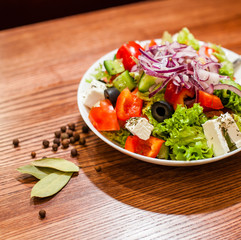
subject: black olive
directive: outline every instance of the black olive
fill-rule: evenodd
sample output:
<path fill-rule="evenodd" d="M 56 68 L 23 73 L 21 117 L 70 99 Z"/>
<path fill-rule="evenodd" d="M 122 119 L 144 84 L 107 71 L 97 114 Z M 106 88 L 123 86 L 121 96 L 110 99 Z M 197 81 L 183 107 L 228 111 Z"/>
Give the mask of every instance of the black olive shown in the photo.
<path fill-rule="evenodd" d="M 110 87 L 112 88 L 108 88 L 104 90 L 104 95 L 107 100 L 108 98 L 114 107 L 115 107 L 117 99 L 120 93 L 120 91 L 114 87 Z"/>
<path fill-rule="evenodd" d="M 157 120 L 158 122 L 162 122 L 166 119 L 171 117 L 174 111 L 172 106 L 168 103 L 164 101 L 159 101 L 157 102 L 156 102 L 152 105 L 151 110 L 152 115 L 156 121 Z"/>

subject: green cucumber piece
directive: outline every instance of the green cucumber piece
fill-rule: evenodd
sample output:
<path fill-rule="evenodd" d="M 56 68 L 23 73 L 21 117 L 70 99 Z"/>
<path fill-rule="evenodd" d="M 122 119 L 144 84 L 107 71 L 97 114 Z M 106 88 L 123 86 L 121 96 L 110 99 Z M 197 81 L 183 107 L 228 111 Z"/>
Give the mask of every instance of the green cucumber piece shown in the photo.
<path fill-rule="evenodd" d="M 139 82 L 138 90 L 141 92 L 144 92 L 148 91 L 151 86 L 155 83 L 156 77 L 148 75 L 144 73 L 141 78 Z"/>
<path fill-rule="evenodd" d="M 117 75 L 115 74 L 121 73 L 125 71 L 124 66 L 120 61 L 116 59 L 117 60 L 105 60 L 104 63 L 105 68 L 108 73 L 108 74 L 113 75 Z"/>
<path fill-rule="evenodd" d="M 130 75 L 128 70 L 127 70 L 114 79 L 113 83 L 114 87 L 118 89 L 120 92 L 124 90 L 127 86 L 128 87 L 130 91 L 135 88 L 136 84 L 134 81 L 134 80 Z"/>
<path fill-rule="evenodd" d="M 160 150 L 157 156 L 158 159 L 168 159 L 169 155 L 169 147 L 165 145 L 165 141 L 162 145 Z"/>

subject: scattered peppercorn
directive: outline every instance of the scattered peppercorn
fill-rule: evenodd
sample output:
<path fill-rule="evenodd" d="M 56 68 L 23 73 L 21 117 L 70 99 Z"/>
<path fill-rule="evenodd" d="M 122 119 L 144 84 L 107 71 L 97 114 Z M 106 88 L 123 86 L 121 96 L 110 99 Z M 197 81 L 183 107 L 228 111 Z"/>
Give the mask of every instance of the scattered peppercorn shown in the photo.
<path fill-rule="evenodd" d="M 13 139 L 13 143 L 14 147 L 17 147 L 19 144 L 19 139 Z"/>
<path fill-rule="evenodd" d="M 46 211 L 42 209 L 42 210 L 39 211 L 39 215 L 41 219 L 45 218 L 46 216 Z"/>
<path fill-rule="evenodd" d="M 73 131 L 69 129 L 68 129 L 66 133 L 67 133 L 69 137 L 73 136 Z"/>
<path fill-rule="evenodd" d="M 88 133 L 89 131 L 89 127 L 87 125 L 83 125 L 82 128 L 82 132 L 84 133 Z"/>
<path fill-rule="evenodd" d="M 61 131 L 57 131 L 56 130 L 55 135 L 56 138 L 60 138 L 61 136 Z"/>
<path fill-rule="evenodd" d="M 41 158 L 44 159 L 48 157 L 44 156 Z"/>
<path fill-rule="evenodd" d="M 62 141 L 64 139 L 70 138 L 69 137 L 67 133 L 62 133 L 61 136 Z"/>
<path fill-rule="evenodd" d="M 74 131 L 75 129 L 75 124 L 73 123 L 69 123 L 68 126 L 70 130 Z"/>
<path fill-rule="evenodd" d="M 99 166 L 95 166 L 95 168 L 96 172 L 100 172 L 101 171 L 101 167 Z"/>
<path fill-rule="evenodd" d="M 70 137 L 70 143 L 73 144 L 75 143 L 75 138 L 74 137 Z"/>
<path fill-rule="evenodd" d="M 78 153 L 76 149 L 75 148 L 71 150 L 71 156 L 74 157 L 78 155 Z"/>
<path fill-rule="evenodd" d="M 58 145 L 59 147 L 60 145 L 60 139 L 59 138 L 55 138 L 53 141 L 53 143 Z"/>
<path fill-rule="evenodd" d="M 74 132 L 73 135 L 75 141 L 79 141 L 80 137 L 78 133 L 76 132 Z"/>
<path fill-rule="evenodd" d="M 61 129 L 61 132 L 66 132 L 66 126 L 63 126 L 59 129 Z"/>
<path fill-rule="evenodd" d="M 54 143 L 52 146 L 53 151 L 57 151 L 58 149 L 58 144 Z"/>
<path fill-rule="evenodd" d="M 36 156 L 36 152 L 32 151 L 34 152 L 31 152 L 32 159 L 33 158 L 37 157 Z"/>
<path fill-rule="evenodd" d="M 68 148 L 69 146 L 69 139 L 64 139 L 62 142 L 63 149 L 64 148 Z"/>
<path fill-rule="evenodd" d="M 48 148 L 49 146 L 49 141 L 47 140 L 43 140 L 43 144 L 44 148 Z"/>
<path fill-rule="evenodd" d="M 85 137 L 84 139 L 83 137 L 79 139 L 79 144 L 81 145 L 85 145 L 86 143 Z"/>

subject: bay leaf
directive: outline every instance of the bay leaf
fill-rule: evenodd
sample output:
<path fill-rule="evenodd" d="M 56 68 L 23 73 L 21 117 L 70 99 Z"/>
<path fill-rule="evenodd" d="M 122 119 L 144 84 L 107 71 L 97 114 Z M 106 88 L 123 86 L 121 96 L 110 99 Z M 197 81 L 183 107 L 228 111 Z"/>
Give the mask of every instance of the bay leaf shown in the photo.
<path fill-rule="evenodd" d="M 41 167 L 36 167 L 30 164 L 23 166 L 16 169 L 19 171 L 19 172 L 29 174 L 39 179 L 41 179 L 45 177 L 49 174 L 57 171 L 57 170 L 49 168 L 42 167 L 40 168 Z"/>
<path fill-rule="evenodd" d="M 74 172 L 55 172 L 48 175 L 42 179 L 37 182 L 32 189 L 31 194 L 31 198 L 34 197 L 38 197 L 42 198 L 51 196 L 57 193 L 58 192 L 67 184 L 71 177 L 73 173 Z"/>
<path fill-rule="evenodd" d="M 79 167 L 70 161 L 60 158 L 43 158 L 45 159 L 41 159 L 33 161 L 31 164 L 37 167 L 44 167 L 56 169 L 65 172 L 77 172 L 79 171 Z"/>

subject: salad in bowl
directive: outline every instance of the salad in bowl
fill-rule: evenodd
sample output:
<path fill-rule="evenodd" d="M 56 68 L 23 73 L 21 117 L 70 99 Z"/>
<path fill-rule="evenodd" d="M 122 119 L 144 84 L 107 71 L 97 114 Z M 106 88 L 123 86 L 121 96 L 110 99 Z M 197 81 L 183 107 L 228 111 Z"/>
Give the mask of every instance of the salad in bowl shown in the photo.
<path fill-rule="evenodd" d="M 226 50 L 215 44 L 201 42 L 194 38 L 187 28 L 183 28 L 178 34 L 172 36 L 165 31 L 161 39 L 141 42 L 130 41 L 105 56 L 90 68 L 83 78 L 85 87 L 79 86 L 78 99 L 80 111 L 87 124 L 105 141 L 122 152 L 145 161 L 169 165 L 173 162 L 196 162 L 204 160 L 203 163 L 223 158 L 223 156 L 229 156 L 241 150 L 241 87 L 234 75 L 233 65 L 226 55 Z"/>

